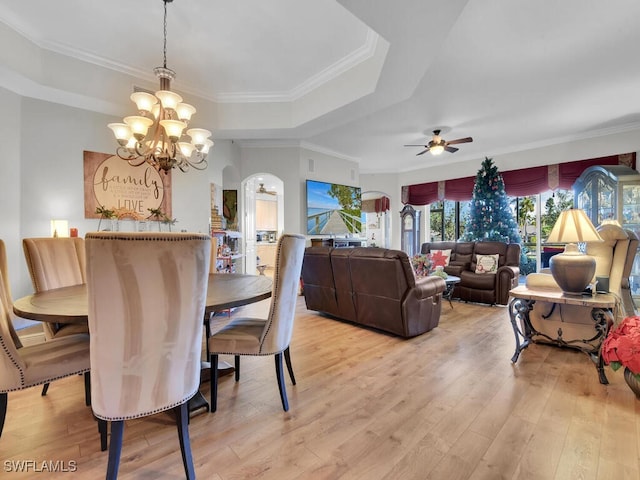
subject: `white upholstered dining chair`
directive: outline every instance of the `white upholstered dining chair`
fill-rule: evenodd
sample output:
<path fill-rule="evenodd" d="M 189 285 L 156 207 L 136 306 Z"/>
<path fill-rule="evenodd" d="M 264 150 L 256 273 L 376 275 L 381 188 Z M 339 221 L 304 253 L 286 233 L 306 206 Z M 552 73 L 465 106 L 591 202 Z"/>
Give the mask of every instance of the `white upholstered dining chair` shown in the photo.
<path fill-rule="evenodd" d="M 175 410 L 183 463 L 187 479 L 195 478 L 189 440 L 187 402 L 197 392 L 200 382 L 202 323 L 206 301 L 211 246 L 209 235 L 184 233 L 126 233 L 94 232 L 86 235 L 87 277 L 92 382 L 91 387 L 92 409 L 100 424 L 101 435 L 106 432 L 106 422 L 111 422 L 107 479 L 117 478 L 125 420 L 146 416 L 171 409 Z"/>
<path fill-rule="evenodd" d="M 20 390 L 70 376 L 84 374 L 85 378 L 85 401 L 88 406 L 90 385 L 89 370 L 90 366 L 89 353 L 89 334 L 74 334 L 29 346 L 23 346 L 13 327 L 14 318 L 8 272 L 5 244 L 0 239 L 0 435 L 1 437 L 6 415 L 8 400 L 8 392 Z"/>
<path fill-rule="evenodd" d="M 235 378 L 238 382 L 240 375 L 240 356 L 245 355 L 259 356 L 275 355 L 276 374 L 283 408 L 286 412 L 289 407 L 285 388 L 283 366 L 283 356 L 286 360 L 292 382 L 295 384 L 289 353 L 289 345 L 292 337 L 297 297 L 305 245 L 305 236 L 284 233 L 279 239 L 276 250 L 276 260 L 270 309 L 267 319 L 258 318 L 236 317 L 219 330 L 213 333 L 208 339 L 211 367 L 211 412 L 217 411 L 218 355 L 223 354 L 235 355 Z"/>

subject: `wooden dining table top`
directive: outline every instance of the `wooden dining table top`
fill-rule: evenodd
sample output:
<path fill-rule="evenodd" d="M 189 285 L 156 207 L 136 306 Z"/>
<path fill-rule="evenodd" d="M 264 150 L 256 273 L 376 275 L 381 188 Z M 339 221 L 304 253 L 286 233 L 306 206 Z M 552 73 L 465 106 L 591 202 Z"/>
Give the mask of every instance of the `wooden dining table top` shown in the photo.
<path fill-rule="evenodd" d="M 35 293 L 15 300 L 13 306 L 15 314 L 23 318 L 47 322 L 62 323 L 88 323 L 88 301 L 86 284 L 82 284 Z M 272 283 L 271 278 L 260 275 L 212 273 L 209 277 L 205 313 L 216 312 L 260 301 L 271 297 Z"/>

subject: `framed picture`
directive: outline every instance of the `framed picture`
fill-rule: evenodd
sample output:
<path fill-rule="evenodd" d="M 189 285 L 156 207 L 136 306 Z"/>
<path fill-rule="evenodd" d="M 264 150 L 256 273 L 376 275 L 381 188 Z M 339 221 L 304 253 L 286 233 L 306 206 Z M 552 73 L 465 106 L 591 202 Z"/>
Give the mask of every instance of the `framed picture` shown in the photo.
<path fill-rule="evenodd" d="M 167 217 L 172 218 L 171 195 L 171 172 L 161 173 L 150 165 L 131 166 L 128 162 L 114 155 L 88 151 L 84 151 L 84 210 L 85 218 L 101 218 L 100 214 L 95 212 L 98 207 L 113 211 L 118 219 L 144 220 L 151 216 L 150 210 L 160 209 Z"/>
<path fill-rule="evenodd" d="M 237 219 L 237 190 L 223 190 L 223 215 L 227 222 L 227 230 L 238 230 Z"/>

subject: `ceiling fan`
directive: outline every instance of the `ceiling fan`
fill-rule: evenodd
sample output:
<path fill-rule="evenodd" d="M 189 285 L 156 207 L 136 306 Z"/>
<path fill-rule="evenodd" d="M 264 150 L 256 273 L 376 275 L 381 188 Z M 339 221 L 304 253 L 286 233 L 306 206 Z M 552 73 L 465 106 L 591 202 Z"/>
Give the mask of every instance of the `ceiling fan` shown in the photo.
<path fill-rule="evenodd" d="M 458 149 L 449 145 L 473 142 L 472 136 L 449 141 L 444 140 L 440 135 L 441 130 L 434 130 L 432 140 L 426 145 L 403 145 L 406 147 L 414 147 L 416 146 L 425 147 L 426 149 L 416 154 L 421 155 L 427 152 L 431 152 L 432 155 L 439 155 L 445 150 L 450 153 L 455 153 Z"/>
<path fill-rule="evenodd" d="M 260 183 L 259 186 L 258 190 L 257 188 L 257 193 L 273 195 L 277 195 L 277 192 L 275 191 L 271 191 L 267 190 L 264 186 L 264 183 Z"/>

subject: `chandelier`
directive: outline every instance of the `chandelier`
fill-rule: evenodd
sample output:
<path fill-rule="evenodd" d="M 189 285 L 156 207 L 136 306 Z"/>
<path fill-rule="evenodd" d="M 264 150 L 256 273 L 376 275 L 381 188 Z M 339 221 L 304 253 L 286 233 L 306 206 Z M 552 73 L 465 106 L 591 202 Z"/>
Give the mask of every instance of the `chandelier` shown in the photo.
<path fill-rule="evenodd" d="M 112 130 L 119 145 L 116 151 L 118 156 L 133 166 L 139 166 L 148 163 L 159 171 L 167 172 L 176 167 L 185 172 L 191 167 L 203 171 L 207 166 L 206 157 L 209 150 L 215 143 L 209 139 L 211 132 L 200 128 L 187 128 L 192 115 L 197 111 L 194 106 L 182 102 L 182 97 L 170 90 L 170 83 L 175 77 L 175 72 L 167 67 L 166 55 L 167 49 L 167 4 L 174 0 L 164 0 L 164 62 L 162 67 L 155 67 L 154 72 L 160 83 L 160 90 L 153 94 L 142 91 L 136 91 L 130 97 L 137 107 L 138 115 L 125 117 L 122 123 L 112 123 L 107 126 Z"/>

